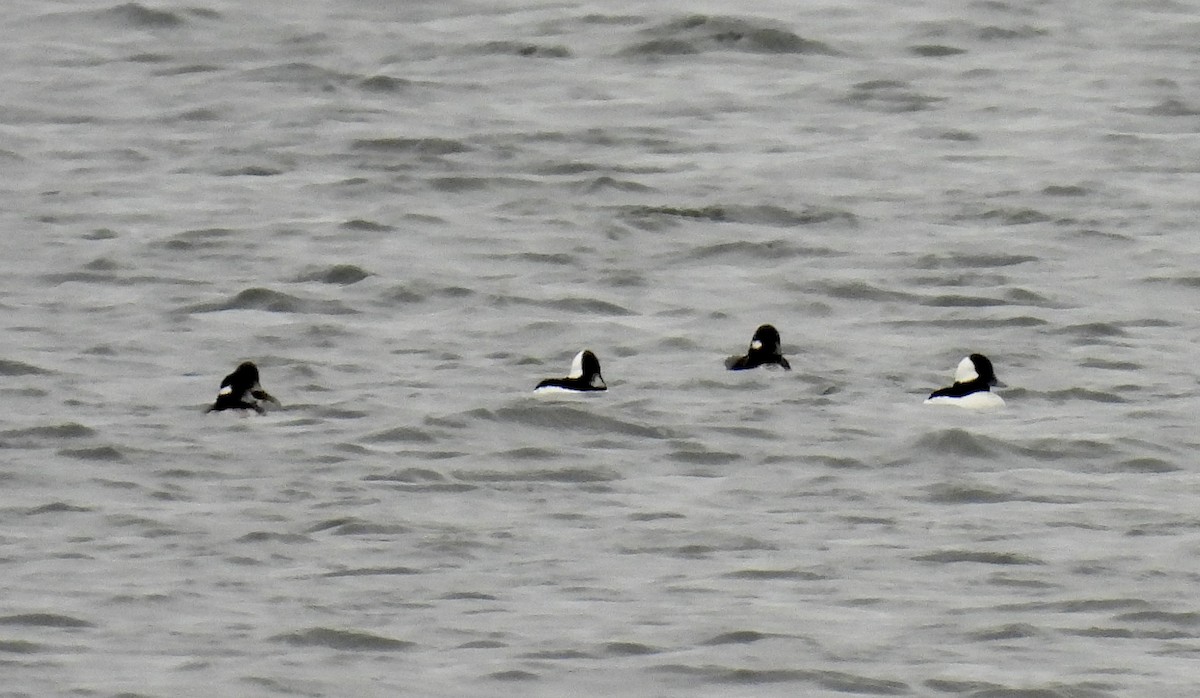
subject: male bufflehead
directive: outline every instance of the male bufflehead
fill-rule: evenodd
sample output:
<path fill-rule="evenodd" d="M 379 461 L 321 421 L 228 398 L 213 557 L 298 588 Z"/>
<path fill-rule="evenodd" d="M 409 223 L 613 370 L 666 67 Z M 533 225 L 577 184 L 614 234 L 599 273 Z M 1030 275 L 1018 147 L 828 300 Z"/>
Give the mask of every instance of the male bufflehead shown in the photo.
<path fill-rule="evenodd" d="M 777 330 L 771 324 L 764 324 L 758 328 L 754 334 L 747 354 L 743 356 L 732 356 L 726 359 L 725 365 L 728 370 L 738 370 L 751 369 L 764 365 L 777 364 L 790 371 L 790 363 L 782 356 L 780 347 L 781 343 L 780 336 Z"/>
<path fill-rule="evenodd" d="M 1001 397 L 989 391 L 991 386 L 1006 387 L 996 377 L 992 364 L 988 358 L 981 354 L 975 353 L 965 358 L 957 365 L 954 385 L 934 391 L 925 401 L 925 404 L 939 404 L 960 406 L 965 408 L 980 409 L 1003 407 L 1005 403 Z"/>
<path fill-rule="evenodd" d="M 271 402 L 278 406 L 282 406 L 278 400 L 265 391 L 260 384 L 258 369 L 254 363 L 248 361 L 240 364 L 234 372 L 228 375 L 222 380 L 216 401 L 206 412 L 234 409 L 252 409 L 262 415 L 267 411 L 260 405 L 259 401 Z"/>
<path fill-rule="evenodd" d="M 602 377 L 599 362 L 595 355 L 589 350 L 583 350 L 574 357 L 569 375 L 565 378 L 550 378 L 540 381 L 535 388 L 535 392 L 566 391 L 580 392 L 585 391 L 603 391 L 607 389 L 606 385 Z"/>

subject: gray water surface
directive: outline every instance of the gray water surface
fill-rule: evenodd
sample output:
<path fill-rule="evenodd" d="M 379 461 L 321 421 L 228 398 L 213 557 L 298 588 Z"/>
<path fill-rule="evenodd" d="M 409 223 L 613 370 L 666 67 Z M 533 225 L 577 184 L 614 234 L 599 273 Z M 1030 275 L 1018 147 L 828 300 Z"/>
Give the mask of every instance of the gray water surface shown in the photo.
<path fill-rule="evenodd" d="M 1200 334 L 1200 259 L 1195 241 L 1200 160 L 1200 7 L 1194 2 L 699 3 L 684 7 L 632 2 L 23 2 L 8 3 L 0 43 L 0 226 L 0 399 L 0 659 L 4 696 L 606 696 L 869 695 L 1055 698 L 1196 696 L 1200 645 L 1196 339 Z M 920 404 L 973 351 L 996 363 L 1008 409 L 988 416 Z M 224 374 L 251 359 L 286 409 L 261 417 L 203 413 Z M 546 400 L 529 392 L 542 377 L 561 376 L 582 347 L 601 357 L 608 393 Z M 764 321 L 779 327 L 793 371 L 723 371 Z"/>

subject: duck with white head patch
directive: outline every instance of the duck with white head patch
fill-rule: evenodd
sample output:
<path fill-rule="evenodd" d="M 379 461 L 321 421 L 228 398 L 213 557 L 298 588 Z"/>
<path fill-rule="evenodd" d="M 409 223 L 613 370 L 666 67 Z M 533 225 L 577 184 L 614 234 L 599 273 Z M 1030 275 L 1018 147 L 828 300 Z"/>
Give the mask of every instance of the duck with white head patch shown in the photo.
<path fill-rule="evenodd" d="M 742 370 L 751 369 L 766 365 L 778 365 L 786 370 L 790 370 L 790 365 L 781 353 L 781 340 L 779 332 L 771 324 L 763 324 L 755 331 L 746 356 L 732 356 L 726 359 L 725 365 L 728 370 Z"/>
<path fill-rule="evenodd" d="M 538 383 L 534 390 L 538 392 L 582 392 L 605 391 L 607 387 L 602 377 L 599 362 L 594 353 L 589 350 L 583 350 L 574 357 L 569 375 L 565 378 L 547 378 Z"/>
<path fill-rule="evenodd" d="M 984 355 L 976 353 L 965 358 L 958 364 L 953 385 L 935 391 L 925 400 L 925 404 L 957 406 L 970 409 L 991 409 L 1005 406 L 1003 398 L 990 391 L 991 387 L 1006 387 L 996 376 L 991 361 Z"/>
<path fill-rule="evenodd" d="M 264 390 L 261 385 L 257 366 L 253 362 L 247 361 L 240 364 L 234 371 L 223 379 L 215 402 L 206 412 L 228 410 L 252 410 L 264 415 L 266 411 L 259 402 L 270 402 L 281 407 L 280 402 Z"/>

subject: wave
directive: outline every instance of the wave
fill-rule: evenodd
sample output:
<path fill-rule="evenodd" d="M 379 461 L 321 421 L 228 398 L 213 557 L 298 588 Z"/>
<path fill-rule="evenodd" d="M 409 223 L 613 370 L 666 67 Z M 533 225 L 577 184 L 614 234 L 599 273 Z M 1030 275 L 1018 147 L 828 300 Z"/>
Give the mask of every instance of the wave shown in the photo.
<path fill-rule="evenodd" d="M 677 462 L 695 465 L 725 465 L 742 459 L 742 454 L 707 449 L 696 447 L 692 447 L 673 451 L 667 455 L 668 459 Z"/>
<path fill-rule="evenodd" d="M 1127 446 L 1102 437 L 1081 436 L 1073 437 L 1064 435 L 1052 438 L 1011 438 L 1003 439 L 972 432 L 964 428 L 951 428 L 932 431 L 918 436 L 905 451 L 901 462 L 921 463 L 948 457 L 973 459 L 1012 464 L 1018 459 L 1026 459 L 1033 463 L 1072 465 L 1102 463 L 1112 459 L 1127 458 Z M 1031 501 L 1047 501 L 1042 497 L 1025 493 L 966 486 L 940 484 L 931 489 L 930 500 L 942 503 L 1006 501 L 1010 500 Z"/>
<path fill-rule="evenodd" d="M 197 16 L 195 12 L 181 11 L 172 11 L 153 9 L 135 2 L 130 2 L 110 8 L 95 14 L 98 19 L 111 22 L 128 27 L 142 29 L 172 29 L 184 26 L 187 22 L 187 15 Z M 202 15 L 211 18 L 216 18 L 216 13 L 208 10 Z"/>
<path fill-rule="evenodd" d="M 226 228 L 205 228 L 185 231 L 152 243 L 152 247 L 159 247 L 172 251 L 181 251 L 186 252 L 222 248 L 237 238 L 238 231 Z"/>
<path fill-rule="evenodd" d="M 91 628 L 96 627 L 94 623 L 70 616 L 48 613 L 31 613 L 0 617 L 0 625 L 13 625 L 33 627 L 68 628 Z"/>
<path fill-rule="evenodd" d="M 7 359 L 0 359 L 0 376 L 8 376 L 49 375 L 51 371 L 24 362 Z"/>
<path fill-rule="evenodd" d="M 318 314 L 337 315 L 352 314 L 358 312 L 337 301 L 306 299 L 260 287 L 245 289 L 227 300 L 195 304 L 182 308 L 178 312 L 185 314 L 207 313 L 231 310 L 257 310 L 276 313 Z"/>
<path fill-rule="evenodd" d="M 941 44 L 919 44 L 908 47 L 909 52 L 921 57 L 933 58 L 937 58 L 960 55 L 966 53 L 966 50 L 958 47 Z"/>
<path fill-rule="evenodd" d="M 792 569 L 759 569 L 755 568 L 726 573 L 723 577 L 731 579 L 758 581 L 818 581 L 831 579 L 828 575 Z"/>
<path fill-rule="evenodd" d="M 678 664 L 669 664 L 651 667 L 652 671 L 682 675 L 701 681 L 719 684 L 758 685 L 762 684 L 793 683 L 812 684 L 819 688 L 838 693 L 877 695 L 910 695 L 913 691 L 908 684 L 899 681 L 867 677 L 843 672 L 816 670 L 786 669 L 757 669 L 739 668 L 708 664 L 701 666 L 694 666 Z"/>
<path fill-rule="evenodd" d="M 722 257 L 728 257 L 752 260 L 773 260 L 791 258 L 823 258 L 844 256 L 845 253 L 826 247 L 799 245 L 785 239 L 776 239 L 760 242 L 739 241 L 713 244 L 690 249 L 686 254 L 687 258 L 701 260 Z"/>
<path fill-rule="evenodd" d="M 86 513 L 94 510 L 93 508 L 85 506 L 79 506 L 59 501 L 31 508 L 26 513 L 31 516 L 38 515 L 60 513 Z"/>
<path fill-rule="evenodd" d="M 499 423 L 520 424 L 560 431 L 626 435 L 654 439 L 665 439 L 673 437 L 670 431 L 662 427 L 654 427 L 604 416 L 586 410 L 565 405 L 558 401 L 543 403 L 534 400 L 531 406 L 507 407 L 491 410 L 480 408 L 462 414 L 474 420 L 493 421 Z"/>
<path fill-rule="evenodd" d="M 468 288 L 457 286 L 440 286 L 421 280 L 416 280 L 388 288 L 379 295 L 379 302 L 386 306 L 393 306 L 398 303 L 418 303 L 441 298 L 443 299 L 460 300 L 474 296 L 476 292 Z"/>
<path fill-rule="evenodd" d="M 1183 470 L 1183 466 L 1155 457 L 1136 457 L 1123 460 L 1117 463 L 1111 468 L 1112 472 L 1158 474 L 1177 472 Z"/>
<path fill-rule="evenodd" d="M 75 422 L 67 422 L 56 425 L 48 425 L 6 430 L 0 433 L 0 439 L 6 439 L 8 446 L 29 447 L 36 447 L 64 440 L 71 440 L 95 437 L 97 433 L 94 429 Z"/>
<path fill-rule="evenodd" d="M 972 296 L 961 294 L 946 294 L 926 298 L 920 301 L 920 305 L 931 307 L 983 308 L 988 307 L 1011 305 L 1007 300 L 981 296 Z"/>
<path fill-rule="evenodd" d="M 328 284 L 343 285 L 353 285 L 373 275 L 359 266 L 348 264 L 339 264 L 328 267 L 310 268 L 295 277 L 295 281 L 315 281 Z"/>
<path fill-rule="evenodd" d="M 395 226 L 380 223 L 373 221 L 362 219 L 351 219 L 340 224 L 339 228 L 344 230 L 366 232 L 390 232 L 396 230 Z"/>
<path fill-rule="evenodd" d="M 1038 257 L 1027 255 L 996 253 L 943 253 L 923 255 L 912 262 L 911 267 L 920 269 L 957 270 L 972 268 L 988 268 L 1007 267 L 1040 261 Z"/>
<path fill-rule="evenodd" d="M 789 228 L 829 223 L 856 224 L 858 218 L 852 213 L 839 209 L 808 206 L 799 210 L 773 205 L 714 204 L 700 207 L 657 206 L 642 205 L 618 207 L 617 212 L 621 218 L 639 228 L 656 229 L 664 222 L 692 220 L 719 223 L 739 223 Z"/>
<path fill-rule="evenodd" d="M 619 51 L 624 56 L 641 56 L 682 55 L 714 51 L 729 51 L 753 53 L 800 54 L 835 56 L 840 54 L 826 43 L 801 37 L 781 24 L 758 19 L 729 16 L 695 14 L 675 19 L 643 30 L 639 34 L 653 38 L 632 44 Z"/>
<path fill-rule="evenodd" d="M 772 637 L 771 635 L 762 633 L 757 631 L 733 631 L 731 632 L 723 633 L 714 637 L 699 642 L 700 645 L 706 645 L 710 646 L 732 644 L 748 644 Z"/>
<path fill-rule="evenodd" d="M 529 681 L 536 680 L 540 678 L 538 674 L 532 672 L 521 670 L 505 670 L 491 673 L 487 675 L 487 678 L 498 681 Z"/>
<path fill-rule="evenodd" d="M 344 85 L 352 82 L 357 76 L 330 70 L 314 64 L 305 62 L 289 62 L 279 64 L 242 70 L 240 77 L 246 81 L 279 84 L 287 84 L 315 89 L 324 89 L 331 85 Z"/>
<path fill-rule="evenodd" d="M 926 95 L 915 90 L 906 82 L 897 80 L 882 79 L 861 82 L 852 86 L 850 91 L 841 101 L 847 105 L 886 113 L 904 113 L 921 111 L 930 109 L 936 104 L 945 100 L 945 98 Z"/>
<path fill-rule="evenodd" d="M 606 656 L 611 657 L 627 657 L 644 656 L 658 654 L 664 652 L 664 649 L 637 642 L 622 642 L 621 641 L 604 643 L 601 647 L 601 653 Z"/>
<path fill-rule="evenodd" d="M 369 633 L 321 627 L 317 627 L 276 635 L 268 639 L 272 641 L 299 647 L 325 647 L 342 651 L 364 651 L 368 652 L 409 650 L 417 646 L 414 642 L 393 639 Z"/>
<path fill-rule="evenodd" d="M 0 640 L 0 652 L 14 655 L 27 654 L 35 654 L 45 652 L 56 652 L 60 651 L 43 644 L 19 640 Z"/>
<path fill-rule="evenodd" d="M 435 437 L 424 430 L 407 427 L 394 427 L 386 430 L 365 436 L 361 440 L 368 443 L 432 443 L 436 441 Z"/>
<path fill-rule="evenodd" d="M 387 474 L 365 476 L 364 481 L 384 481 L 389 482 L 412 483 L 445 482 L 445 476 L 435 470 L 424 468 L 407 468 Z"/>
<path fill-rule="evenodd" d="M 1027 24 L 1000 25 L 960 20 L 925 21 L 919 26 L 918 33 L 926 38 L 956 38 L 967 43 L 986 42 L 1020 41 L 1041 38 L 1049 35 L 1049 30 Z"/>
<path fill-rule="evenodd" d="M 952 220 L 959 222 L 965 221 L 969 222 L 982 221 L 1007 226 L 1019 226 L 1046 223 L 1073 223 L 1074 221 L 1057 219 L 1055 216 L 1033 208 L 1022 207 L 1020 208 L 991 208 L 963 213 L 953 216 Z"/>
<path fill-rule="evenodd" d="M 611 469 L 603 467 L 567 467 L 569 468 L 521 470 L 455 470 L 453 474 L 455 478 L 465 482 L 498 483 L 520 483 L 541 482 L 564 483 L 588 483 L 607 482 L 620 479 L 620 475 Z"/>
<path fill-rule="evenodd" d="M 1060 403 L 1072 401 L 1080 401 L 1106 403 L 1129 403 L 1129 398 L 1115 392 L 1082 388 L 1077 387 L 1063 390 L 1038 392 L 1028 391 L 1030 396 L 1039 396 L 1054 403 Z"/>
<path fill-rule="evenodd" d="M 966 321 L 959 317 L 949 317 L 941 319 L 911 320 L 899 320 L 887 321 L 887 324 L 899 327 L 906 327 L 910 326 L 948 328 L 962 329 L 964 322 L 968 322 L 974 330 L 989 328 L 1027 328 L 1045 326 L 1051 323 L 1047 320 L 1026 315 L 997 318 L 973 317 Z"/>
<path fill-rule="evenodd" d="M 952 428 L 924 434 L 917 438 L 912 450 L 916 453 L 933 453 L 941 456 L 950 455 L 973 458 L 993 458 L 999 453 L 1010 449 L 1008 445 L 996 439 L 972 433 L 962 428 Z"/>
<path fill-rule="evenodd" d="M 577 191 L 588 194 L 594 194 L 607 191 L 626 193 L 650 193 L 659 191 L 653 187 L 634 181 L 625 179 L 619 179 L 606 175 L 580 180 L 574 183 L 573 188 Z"/>
<path fill-rule="evenodd" d="M 969 563 L 1006 566 L 1015 565 L 1021 566 L 1028 565 L 1045 565 L 1044 561 L 1018 553 L 969 550 L 961 550 L 957 549 L 940 551 L 917 556 L 912 559 L 921 562 L 934 562 L 944 564 Z"/>
<path fill-rule="evenodd" d="M 865 281 L 857 280 L 848 281 L 828 281 L 818 282 L 810 285 L 809 289 L 812 293 L 840 300 L 870 301 L 877 302 L 898 302 L 916 304 L 920 302 L 921 297 L 917 294 L 880 288 Z"/>
<path fill-rule="evenodd" d="M 406 567 L 370 567 L 368 568 L 351 568 L 324 573 L 320 575 L 323 578 L 353 577 L 364 576 L 401 576 L 421 574 L 422 570 Z"/>
<path fill-rule="evenodd" d="M 592 298 L 563 298 L 542 300 L 510 295 L 494 295 L 489 298 L 488 305 L 494 308 L 504 308 L 512 305 L 529 306 L 550 309 L 576 315 L 628 316 L 635 315 L 634 311 L 619 305 L 598 299 Z"/>
<path fill-rule="evenodd" d="M 492 41 L 473 47 L 472 52 L 484 55 L 506 55 L 530 58 L 568 58 L 572 56 L 572 52 L 565 46 L 559 45 L 543 45 L 523 42 L 509 41 Z"/>
<path fill-rule="evenodd" d="M 385 154 L 408 154 L 428 156 L 436 156 L 457 154 L 473 151 L 473 147 L 460 140 L 431 137 L 423 138 L 401 137 L 380 137 L 380 138 L 355 139 L 351 144 L 352 149 Z"/>
<path fill-rule="evenodd" d="M 240 177 L 244 176 L 253 177 L 268 177 L 281 175 L 288 171 L 287 169 L 266 165 L 252 165 L 254 164 L 220 170 L 216 172 L 217 176 L 226 177 Z"/>
<path fill-rule="evenodd" d="M 384 524 L 371 522 L 355 517 L 343 517 L 319 522 L 305 529 L 305 533 L 327 532 L 333 535 L 372 535 L 395 536 L 407 533 L 411 530 L 404 526 L 396 524 Z"/>
<path fill-rule="evenodd" d="M 1016 492 L 983 487 L 957 484 L 939 484 L 929 488 L 928 501 L 939 504 L 993 504 L 1014 501 L 1021 501 L 1027 499 Z"/>
<path fill-rule="evenodd" d="M 69 449 L 61 449 L 57 451 L 58 455 L 85 460 L 107 462 L 119 462 L 125 460 L 125 454 L 114 446 L 103 446 Z"/>
<path fill-rule="evenodd" d="M 919 304 L 930 307 L 953 307 L 976 308 L 1004 306 L 1029 306 L 1041 308 L 1062 308 L 1067 307 L 1040 294 L 1020 288 L 1009 288 L 998 296 L 989 296 L 960 294 L 943 294 L 924 297 Z M 931 287 L 992 286 L 1001 286 L 1008 283 L 1007 279 L 999 276 L 987 282 L 978 274 L 960 274 L 934 277 L 918 277 L 909 279 L 910 285 Z"/>
<path fill-rule="evenodd" d="M 395 93 L 400 92 L 412 86 L 412 81 L 401 78 L 397 78 L 385 75 L 374 75 L 369 77 L 359 80 L 357 84 L 362 89 L 370 92 L 389 93 Z"/>

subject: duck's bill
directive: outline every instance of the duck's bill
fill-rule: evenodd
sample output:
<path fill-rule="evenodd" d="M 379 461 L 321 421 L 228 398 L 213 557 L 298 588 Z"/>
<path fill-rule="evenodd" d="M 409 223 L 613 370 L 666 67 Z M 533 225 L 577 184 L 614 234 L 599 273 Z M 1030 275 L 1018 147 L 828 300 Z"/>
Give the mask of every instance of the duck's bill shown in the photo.
<path fill-rule="evenodd" d="M 281 403 L 274 397 L 262 389 L 258 389 L 251 391 L 253 397 L 259 400 L 272 403 L 280 407 L 282 407 Z"/>

